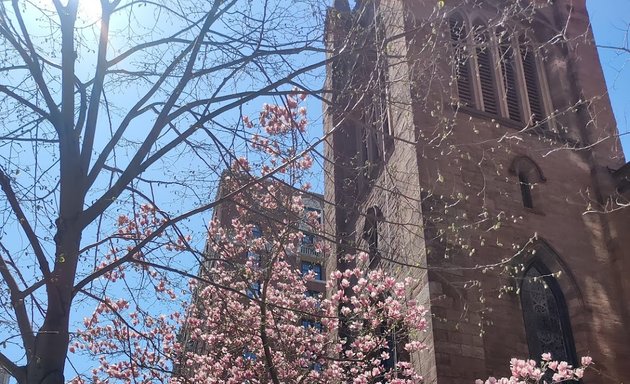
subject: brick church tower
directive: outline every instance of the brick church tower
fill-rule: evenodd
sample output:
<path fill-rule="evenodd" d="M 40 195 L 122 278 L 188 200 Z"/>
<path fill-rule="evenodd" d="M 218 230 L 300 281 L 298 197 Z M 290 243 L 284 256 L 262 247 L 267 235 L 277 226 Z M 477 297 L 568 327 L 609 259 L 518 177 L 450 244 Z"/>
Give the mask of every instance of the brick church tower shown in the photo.
<path fill-rule="evenodd" d="M 325 201 L 334 203 L 325 208 L 326 228 L 336 239 L 336 257 L 328 258 L 329 270 L 344 268 L 340 255 L 361 250 L 371 253 L 370 266 L 380 265 L 419 282 L 411 294 L 430 308 L 431 322 L 428 333 L 414 336 L 427 344 L 428 350 L 409 357 L 430 384 L 470 383 L 490 375 L 507 376 L 510 356 L 540 358 L 541 352 L 551 352 L 554 358 L 577 363 L 578 356 L 591 355 L 597 364 L 584 381 L 590 383 L 630 382 L 630 279 L 629 240 L 630 216 L 626 207 L 630 170 L 625 164 L 584 0 L 524 1 L 500 0 L 382 0 L 358 1 L 336 0 L 328 15 L 326 39 L 330 60 L 325 87 L 331 91 L 325 107 L 326 161 Z"/>

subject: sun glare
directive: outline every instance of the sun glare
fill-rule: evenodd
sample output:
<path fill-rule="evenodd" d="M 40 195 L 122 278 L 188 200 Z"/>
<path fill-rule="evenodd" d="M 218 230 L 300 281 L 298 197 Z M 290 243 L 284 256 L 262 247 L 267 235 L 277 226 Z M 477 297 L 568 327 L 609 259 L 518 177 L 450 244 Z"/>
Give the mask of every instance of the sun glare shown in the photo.
<path fill-rule="evenodd" d="M 79 4 L 77 17 L 82 23 L 87 24 L 85 25 L 95 23 L 99 21 L 101 17 L 101 5 L 99 0 L 79 0 Z"/>

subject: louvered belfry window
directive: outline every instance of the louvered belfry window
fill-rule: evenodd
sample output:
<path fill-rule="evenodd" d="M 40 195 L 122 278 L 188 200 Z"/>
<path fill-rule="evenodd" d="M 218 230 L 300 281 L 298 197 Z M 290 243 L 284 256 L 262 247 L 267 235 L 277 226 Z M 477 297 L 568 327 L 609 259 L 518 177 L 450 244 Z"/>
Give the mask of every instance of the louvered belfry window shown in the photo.
<path fill-rule="evenodd" d="M 467 33 L 463 18 L 459 15 L 449 18 L 450 35 L 455 54 L 454 57 L 456 61 L 456 74 L 459 102 L 464 105 L 474 107 L 474 102 L 471 78 L 470 58 L 466 48 L 466 43 Z"/>
<path fill-rule="evenodd" d="M 482 19 L 477 19 L 471 26 L 461 14 L 455 14 L 449 18 L 450 38 L 454 53 L 454 69 L 460 105 L 481 110 L 492 116 L 537 128 L 538 131 L 549 130 L 547 111 L 552 110 L 552 106 L 546 104 L 547 99 L 543 98 L 544 86 L 544 74 L 539 67 L 539 62 L 535 51 L 522 34 L 507 27 L 490 28 Z"/>
<path fill-rule="evenodd" d="M 479 23 L 475 25 L 475 41 L 479 79 L 483 101 L 484 111 L 495 116 L 499 114 L 495 79 L 494 62 L 492 58 L 490 40 L 485 25 Z"/>
<path fill-rule="evenodd" d="M 505 31 L 498 34 L 500 42 L 499 46 L 499 50 L 501 69 L 508 115 L 507 117 L 511 120 L 521 122 L 521 104 L 517 84 L 517 74 L 514 50 L 511 44 L 511 40 Z"/>
<path fill-rule="evenodd" d="M 523 72 L 526 90 L 530 108 L 530 117 L 532 125 L 541 127 L 546 129 L 545 116 L 540 89 L 540 80 L 538 74 L 535 55 L 531 47 L 525 45 L 521 45 L 521 56 L 523 67 Z"/>

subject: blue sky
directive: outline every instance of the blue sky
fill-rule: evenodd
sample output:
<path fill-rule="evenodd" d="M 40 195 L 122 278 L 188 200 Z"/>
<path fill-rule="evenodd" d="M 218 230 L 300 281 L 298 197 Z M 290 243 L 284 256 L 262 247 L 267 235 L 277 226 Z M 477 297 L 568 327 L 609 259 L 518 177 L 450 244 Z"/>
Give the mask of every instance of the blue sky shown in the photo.
<path fill-rule="evenodd" d="M 600 48 L 599 53 L 613 107 L 626 157 L 630 156 L 630 53 L 612 49 Z M 630 0 L 588 0 L 587 5 L 597 45 L 603 45 L 625 47 L 630 47 L 628 43 L 628 23 L 630 23 Z"/>

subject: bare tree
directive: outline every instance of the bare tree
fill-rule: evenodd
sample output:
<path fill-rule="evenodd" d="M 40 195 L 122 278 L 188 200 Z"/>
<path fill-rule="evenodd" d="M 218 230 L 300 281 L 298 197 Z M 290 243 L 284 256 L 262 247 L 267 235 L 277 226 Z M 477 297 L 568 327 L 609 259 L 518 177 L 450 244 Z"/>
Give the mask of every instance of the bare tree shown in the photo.
<path fill-rule="evenodd" d="M 240 121 L 241 109 L 258 96 L 284 95 L 305 76 L 321 66 L 320 4 L 304 2 L 188 1 L 157 2 L 136 0 L 68 1 L 13 1 L 0 3 L 0 32 L 2 55 L 0 67 L 0 114 L 2 118 L 0 181 L 3 193 L 0 271 L 3 283 L 2 345 L 11 344 L 0 356 L 0 365 L 21 383 L 63 383 L 73 313 L 77 302 L 105 303 L 109 286 L 101 278 L 138 259 L 138 254 L 149 255 L 168 231 L 181 240 L 179 224 L 215 206 L 209 196 L 216 185 L 218 171 L 233 162 L 235 155 L 246 150 Z M 101 258 L 121 234 L 109 232 L 118 213 L 139 212 L 143 203 L 157 208 L 162 221 L 146 237 L 129 239 L 126 250 L 112 258 Z M 139 301 L 152 280 L 145 275 L 126 288 Z M 195 264 L 195 259 L 175 265 L 182 270 Z M 159 264 L 176 270 L 172 258 Z"/>

